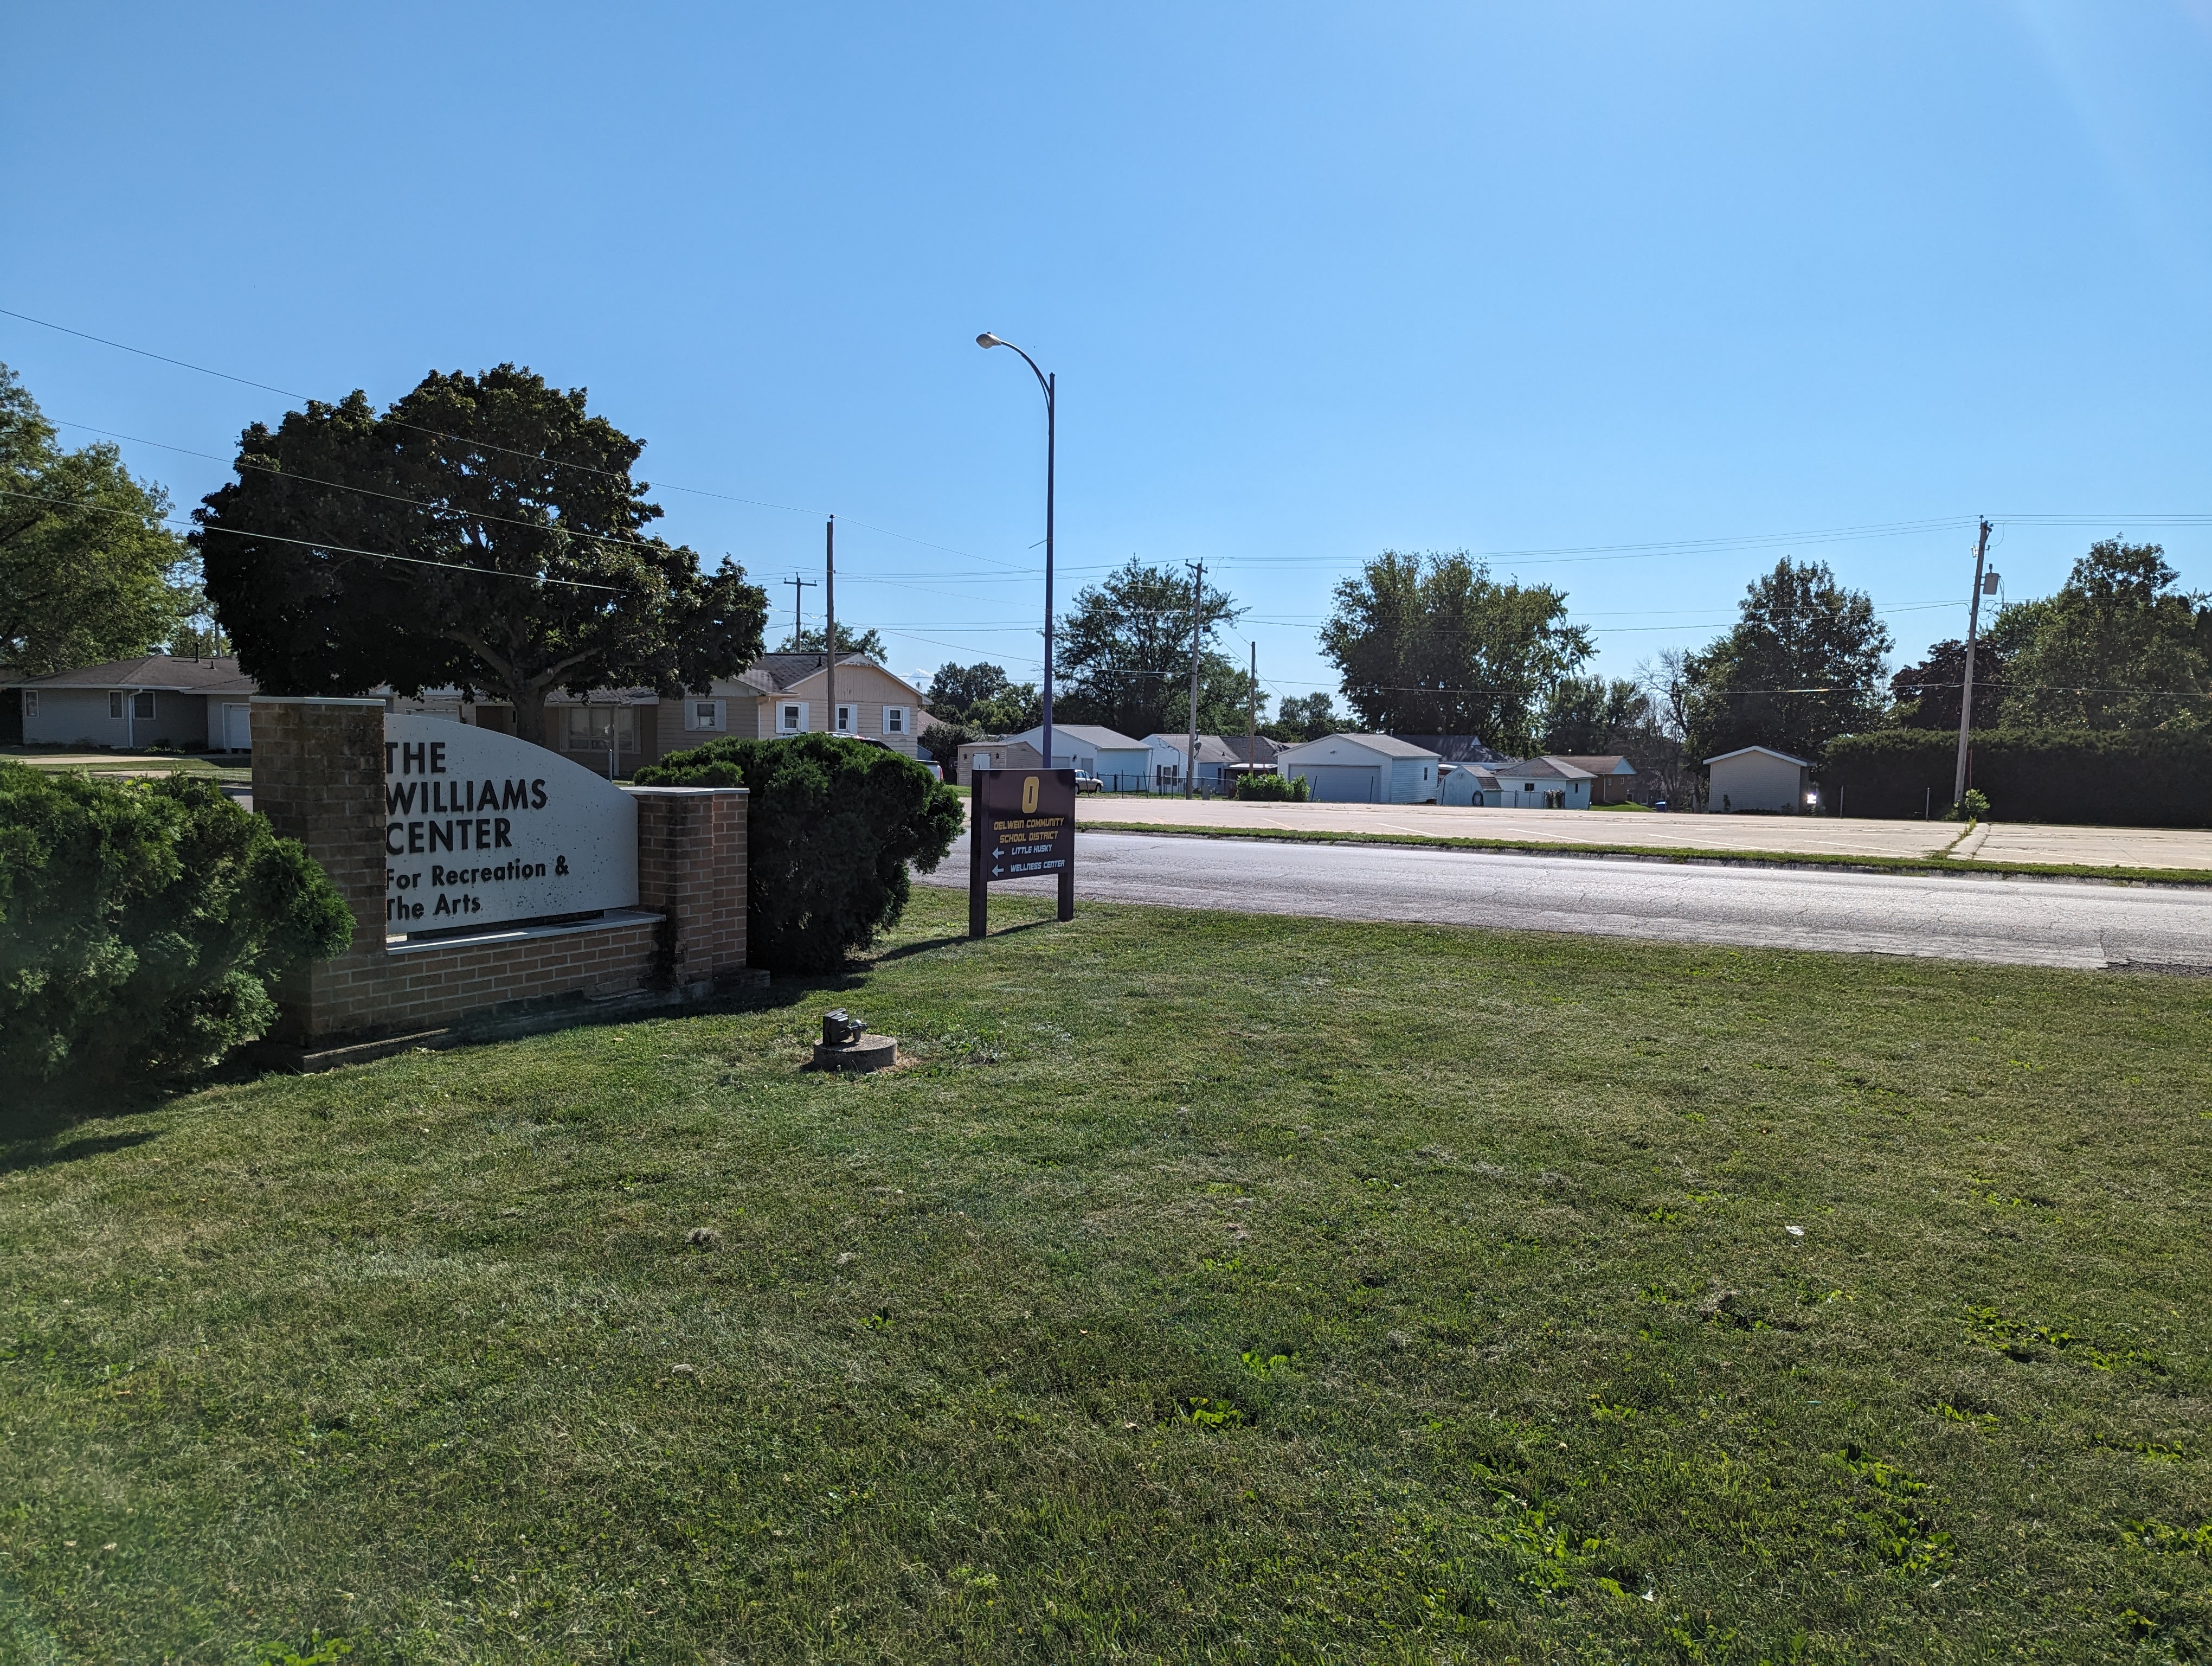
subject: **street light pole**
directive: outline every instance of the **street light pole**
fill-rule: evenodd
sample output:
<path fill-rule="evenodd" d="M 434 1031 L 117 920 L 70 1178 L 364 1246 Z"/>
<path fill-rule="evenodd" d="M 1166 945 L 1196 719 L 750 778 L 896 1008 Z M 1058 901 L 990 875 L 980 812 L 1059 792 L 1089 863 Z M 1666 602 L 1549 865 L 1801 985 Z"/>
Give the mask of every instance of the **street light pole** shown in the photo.
<path fill-rule="evenodd" d="M 1053 672 L 1054 483 L 1056 460 L 1056 374 L 1047 375 L 1024 350 L 987 331 L 976 337 L 978 345 L 987 350 L 1003 345 L 1017 352 L 1030 368 L 1043 392 L 1048 414 L 1048 456 L 1046 511 L 1044 621 L 1044 661 L 1042 679 L 1041 749 L 1043 769 L 1053 769 Z"/>

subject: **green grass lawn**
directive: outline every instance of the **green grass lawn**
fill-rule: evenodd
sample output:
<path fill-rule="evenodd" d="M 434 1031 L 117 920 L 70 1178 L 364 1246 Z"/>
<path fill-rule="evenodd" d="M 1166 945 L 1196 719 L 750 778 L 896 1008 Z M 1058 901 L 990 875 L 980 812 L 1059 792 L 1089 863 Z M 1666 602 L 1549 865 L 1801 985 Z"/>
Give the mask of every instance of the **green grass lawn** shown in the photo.
<path fill-rule="evenodd" d="M 2212 1460 L 2207 1460 L 2212 988 L 2203 982 L 1093 907 L 1064 928 L 1020 899 L 994 903 L 1004 934 L 968 943 L 961 893 L 924 890 L 884 957 L 837 984 L 785 984 L 757 1011 L 592 1029 L 302 1078 L 246 1080 L 12 1139 L 0 1153 L 7 1328 L 0 1335 L 0 1659 L 76 1662 L 331 1660 L 477 1662 L 2204 1660 L 2212 1640 Z M 909 1068 L 849 1079 L 803 1070 L 820 1011 L 841 1003 L 902 1037 Z"/>

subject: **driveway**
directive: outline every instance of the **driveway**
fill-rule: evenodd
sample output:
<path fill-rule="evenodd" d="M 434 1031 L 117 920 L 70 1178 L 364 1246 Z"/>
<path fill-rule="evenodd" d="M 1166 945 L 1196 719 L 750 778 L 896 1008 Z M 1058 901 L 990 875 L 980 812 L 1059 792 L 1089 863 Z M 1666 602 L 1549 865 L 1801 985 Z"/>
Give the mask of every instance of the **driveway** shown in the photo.
<path fill-rule="evenodd" d="M 2131 969 L 2212 974 L 2212 889 L 2112 885 L 2049 879 L 1906 875 L 1352 845 L 1316 845 L 1110 833 L 1078 834 L 1078 903 L 1088 899 L 1363 920 L 1595 934 L 1667 942 L 1921 956 L 2089 970 Z M 940 869 L 920 882 L 966 889 L 965 836 Z M 1049 896 L 1051 880 L 1013 882 L 1001 889 Z"/>

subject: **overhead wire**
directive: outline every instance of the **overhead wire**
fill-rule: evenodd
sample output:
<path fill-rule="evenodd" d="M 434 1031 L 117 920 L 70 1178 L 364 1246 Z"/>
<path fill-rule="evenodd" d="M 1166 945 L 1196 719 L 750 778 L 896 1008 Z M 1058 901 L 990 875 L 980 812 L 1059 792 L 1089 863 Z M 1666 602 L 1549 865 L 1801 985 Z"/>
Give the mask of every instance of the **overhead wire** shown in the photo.
<path fill-rule="evenodd" d="M 323 540 L 311 540 L 222 526 L 193 529 L 226 532 L 234 536 L 332 552 L 468 573 L 481 577 L 517 579 L 538 584 L 599 591 L 618 595 L 629 593 L 624 587 L 494 569 L 346 546 Z M 142 521 L 153 520 L 169 525 L 192 528 L 193 523 L 173 515 L 150 515 L 140 511 L 0 488 L 0 496 L 56 505 L 71 509 L 117 515 Z"/>

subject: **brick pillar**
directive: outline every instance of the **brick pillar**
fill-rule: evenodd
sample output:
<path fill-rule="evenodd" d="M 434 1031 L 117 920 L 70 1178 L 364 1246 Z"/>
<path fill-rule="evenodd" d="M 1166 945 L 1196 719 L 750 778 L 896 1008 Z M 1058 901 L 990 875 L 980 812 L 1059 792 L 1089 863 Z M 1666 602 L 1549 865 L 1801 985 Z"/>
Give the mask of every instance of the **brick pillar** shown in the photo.
<path fill-rule="evenodd" d="M 317 1022 L 319 998 L 359 975 L 378 976 L 385 958 L 386 930 L 383 700 L 256 696 L 252 700 L 253 806 L 279 836 L 300 841 L 345 898 L 356 922 L 352 944 L 337 960 L 289 969 L 278 988 L 282 1019 L 272 1038 L 298 1043 L 311 1040 L 329 1026 Z"/>
<path fill-rule="evenodd" d="M 638 805 L 639 907 L 663 912 L 661 976 L 668 988 L 681 989 L 727 981 L 747 964 L 747 790 L 739 787 L 647 787 L 629 788 Z"/>

